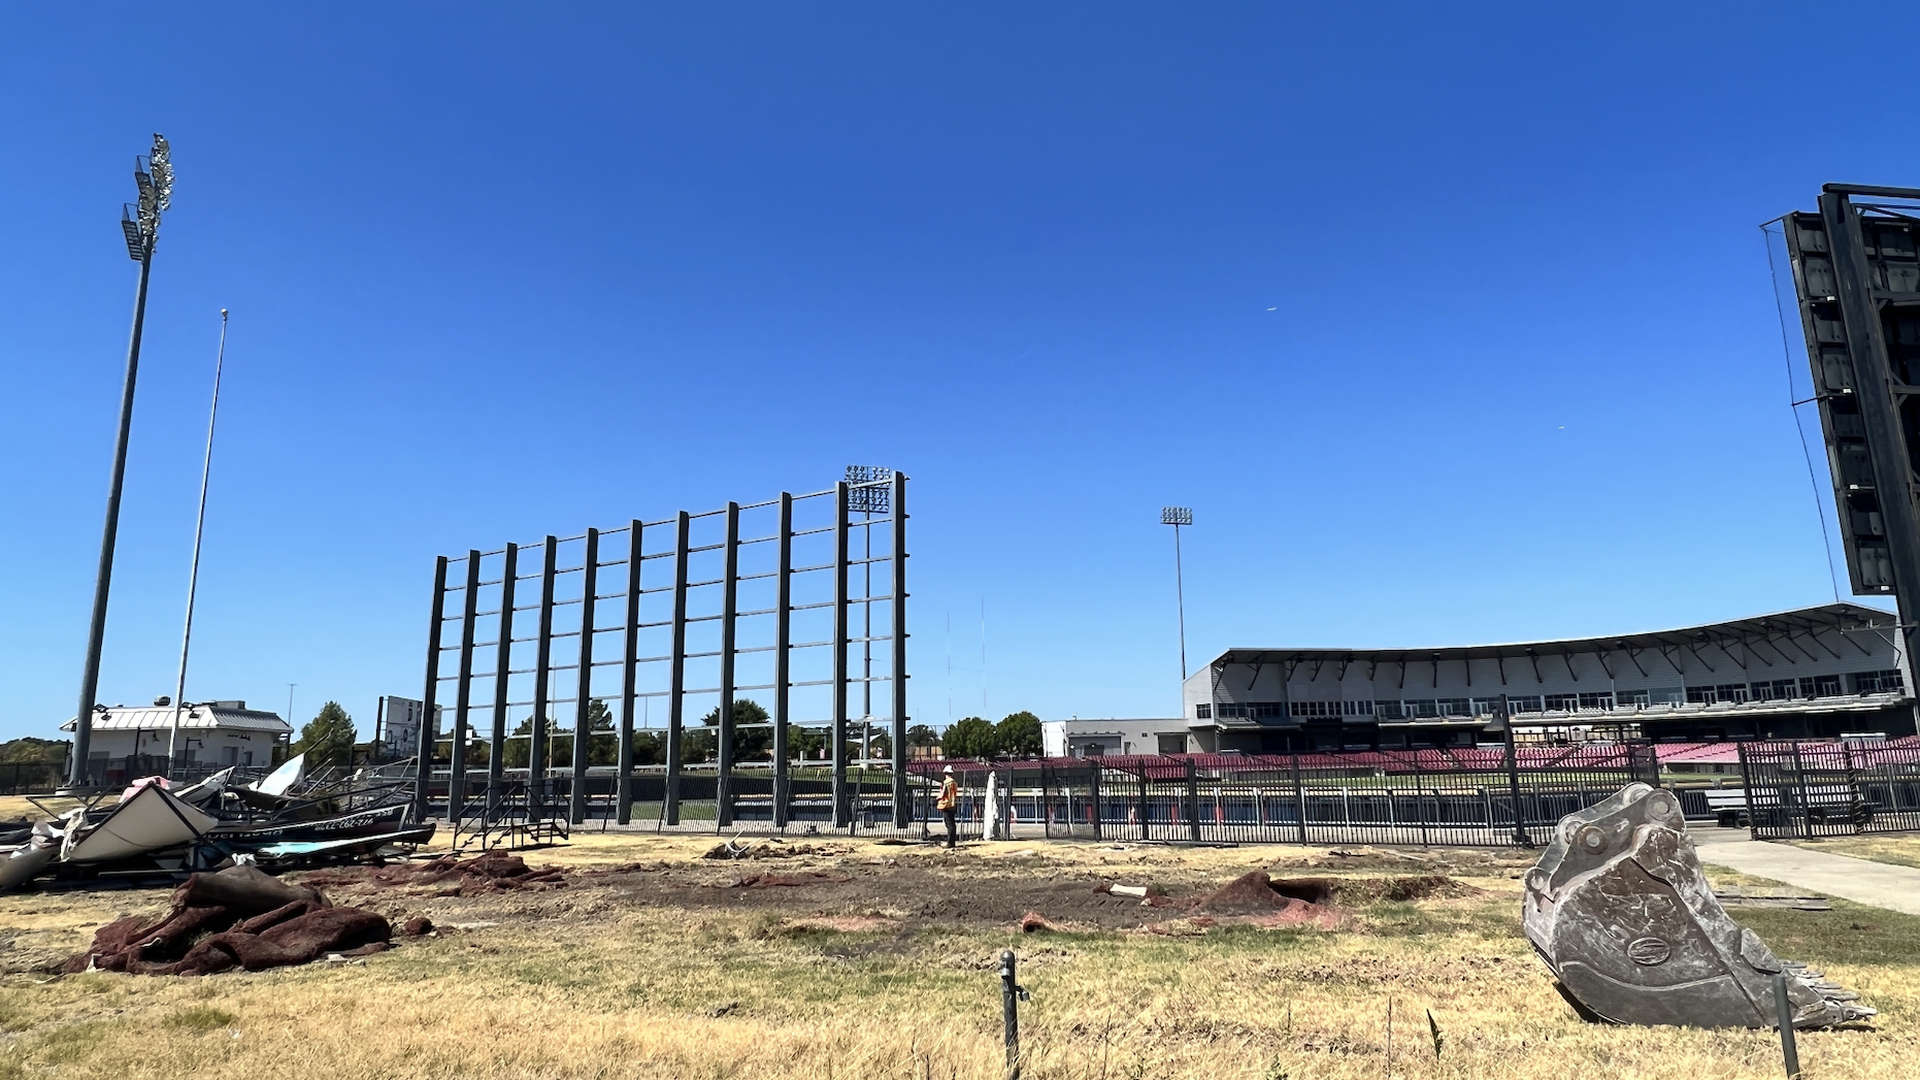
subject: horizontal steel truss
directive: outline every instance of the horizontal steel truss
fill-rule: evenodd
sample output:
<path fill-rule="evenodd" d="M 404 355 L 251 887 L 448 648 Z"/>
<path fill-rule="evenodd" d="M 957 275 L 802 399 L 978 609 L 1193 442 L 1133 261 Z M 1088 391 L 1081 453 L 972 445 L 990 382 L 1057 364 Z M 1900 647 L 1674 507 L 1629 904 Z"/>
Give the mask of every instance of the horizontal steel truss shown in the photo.
<path fill-rule="evenodd" d="M 471 692 L 475 678 L 494 678 L 485 790 L 489 806 L 506 787 L 504 755 L 510 706 L 532 705 L 528 787 L 537 799 L 547 780 L 548 706 L 573 703 L 576 733 L 589 731 L 592 669 L 618 665 L 622 671 L 616 821 L 631 822 L 635 702 L 648 695 L 637 692 L 637 665 L 662 660 L 669 664 L 664 824 L 679 825 L 685 695 L 717 691 L 720 701 L 717 730 L 719 825 L 731 823 L 735 694 L 740 689 L 772 689 L 774 805 L 788 805 L 790 688 L 806 684 L 791 680 L 790 653 L 824 645 L 831 650 L 831 749 L 833 825 L 845 828 L 851 821 L 848 685 L 886 681 L 890 689 L 890 741 L 895 825 L 908 825 L 906 659 L 906 475 L 895 471 L 888 482 L 891 512 L 885 519 L 856 523 L 850 519 L 850 483 L 842 481 L 829 490 L 706 511 L 561 538 L 551 536 L 525 547 L 541 549 L 539 572 L 520 576 L 521 545 L 436 557 L 417 757 L 416 813 L 426 818 L 436 745 L 449 743 L 448 819 L 456 819 L 474 790 L 464 757 L 476 703 Z M 832 573 L 832 635 L 826 642 L 792 642 L 791 613 L 823 605 L 793 605 L 792 584 L 798 574 Z M 733 679 L 737 654 L 770 650 L 738 647 L 734 635 L 738 618 L 774 616 L 774 678 L 770 687 L 738 687 Z M 566 811 L 574 825 L 585 822 L 591 738 L 574 737 Z M 849 673 L 849 645 L 886 641 L 892 653 L 888 677 Z M 892 608 L 888 635 L 850 637 L 850 608 L 884 601 Z M 854 527 L 888 527 L 892 540 L 887 556 L 849 558 L 849 534 Z M 833 559 L 821 565 L 793 566 L 794 537 L 829 532 L 833 538 Z M 773 609 L 742 612 L 736 604 L 739 581 L 775 578 L 776 598 Z M 827 529 L 794 530 L 794 503 L 815 498 L 833 499 L 833 524 Z M 885 563 L 891 577 L 885 595 L 851 596 L 851 568 Z M 777 545 L 777 569 L 770 574 L 739 575 L 739 550 L 757 542 Z M 779 526 L 770 537 L 740 538 L 740 511 L 777 506 Z M 721 648 L 696 654 L 687 651 L 687 624 L 712 619 L 720 622 Z M 685 687 L 686 660 L 719 656 L 720 685 L 707 689 Z M 725 570 L 715 581 L 689 581 L 689 555 L 722 550 Z M 690 546 L 690 521 L 725 514 L 725 540 L 719 544 Z M 722 589 L 718 616 L 688 616 L 687 590 L 716 585 Z M 640 621 L 642 594 L 669 591 L 673 597 L 673 618 L 665 623 Z M 670 625 L 672 647 L 665 657 L 638 656 L 641 629 Z M 456 681 L 452 731 L 444 739 L 437 730 L 441 681 Z M 631 564 L 627 588 L 621 593 L 597 593 L 599 570 Z M 642 563 L 670 559 L 672 586 L 642 588 Z M 623 628 L 623 649 L 611 660 L 594 659 L 594 637 Z M 579 662 L 568 666 L 552 664 L 552 641 L 569 635 L 579 640 Z M 648 553 L 642 549 L 647 528 L 672 527 L 674 550 Z M 528 702 L 509 701 L 508 679 L 519 673 L 534 674 L 535 696 Z M 555 601 L 555 580 L 570 572 L 584 575 L 579 600 Z M 622 627 L 597 626 L 596 611 L 603 602 L 625 600 Z M 556 563 L 558 546 L 584 540 L 582 565 L 561 569 Z M 570 669 L 578 681 L 572 698 L 550 697 L 550 679 Z M 578 630 L 555 630 L 555 608 L 580 605 Z M 499 631 L 492 642 L 475 642 L 475 619 L 499 615 Z M 602 560 L 600 540 L 623 533 L 629 537 L 624 555 Z M 537 632 L 530 637 L 514 638 L 514 615 L 537 611 Z M 512 667 L 512 645 L 533 642 L 536 660 L 531 668 Z M 489 612 L 476 610 L 479 590 L 493 584 L 501 587 L 500 605 Z M 538 601 L 516 607 L 516 585 L 538 581 Z M 475 674 L 475 652 L 486 647 L 495 650 L 494 671 Z M 481 560 L 503 555 L 500 578 L 481 581 Z M 443 653 L 457 652 L 457 675 L 441 675 Z M 449 621 L 458 623 L 458 645 L 445 645 Z M 461 593 L 461 612 L 449 618 L 447 600 Z M 458 567 L 463 579 L 449 584 L 449 571 Z"/>

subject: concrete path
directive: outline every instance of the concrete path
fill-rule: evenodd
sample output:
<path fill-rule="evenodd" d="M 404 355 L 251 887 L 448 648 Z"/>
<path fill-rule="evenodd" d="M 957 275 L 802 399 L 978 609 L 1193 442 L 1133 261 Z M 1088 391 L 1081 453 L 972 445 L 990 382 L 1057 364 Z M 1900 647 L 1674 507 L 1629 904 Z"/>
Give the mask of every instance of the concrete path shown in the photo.
<path fill-rule="evenodd" d="M 1910 914 L 1920 915 L 1920 869 L 1880 863 L 1778 843 L 1753 841 L 1744 829 L 1688 828 L 1702 862 L 1782 882 L 1830 896 Z"/>

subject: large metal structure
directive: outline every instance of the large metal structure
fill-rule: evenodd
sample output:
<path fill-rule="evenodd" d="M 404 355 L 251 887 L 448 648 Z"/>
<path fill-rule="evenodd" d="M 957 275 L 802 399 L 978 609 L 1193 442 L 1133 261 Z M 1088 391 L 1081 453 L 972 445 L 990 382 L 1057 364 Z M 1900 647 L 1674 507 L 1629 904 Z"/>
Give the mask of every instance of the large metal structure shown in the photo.
<path fill-rule="evenodd" d="M 1853 592 L 1862 595 L 1892 595 L 1898 604 L 1900 652 L 1904 662 L 1911 658 L 1920 611 L 1920 457 L 1920 261 L 1916 230 L 1920 228 L 1920 189 L 1827 184 L 1819 200 L 1819 212 L 1787 214 L 1784 229 L 1829 462 L 1839 523 Z"/>
<path fill-rule="evenodd" d="M 69 782 L 75 788 L 87 787 L 93 718 L 116 542 L 118 521 L 133 408 L 151 265 L 162 215 L 169 209 L 174 179 L 168 141 L 155 132 L 150 155 L 137 158 L 134 173 L 139 202 L 124 207 L 122 225 L 129 257 L 140 264 L 134 311 L 118 421 L 117 435 L 79 698 Z"/>
<path fill-rule="evenodd" d="M 890 684 L 891 817 L 898 828 L 910 821 L 906 766 L 906 475 L 878 469 L 875 476 L 822 490 L 622 526 L 436 559 L 420 724 L 417 804 L 423 818 L 443 768 L 449 817 L 457 818 L 477 793 L 495 808 L 522 783 L 535 800 L 564 797 L 567 816 L 576 824 L 587 818 L 596 766 L 613 765 L 612 814 L 622 825 L 632 820 L 640 748 L 657 749 L 665 778 L 658 797 L 661 824 L 681 824 L 690 737 L 713 738 L 714 825 L 730 825 L 744 792 L 771 795 L 773 825 L 785 826 L 793 768 L 789 731 L 827 727 L 834 827 L 852 822 L 850 685 Z M 884 674 L 850 671 L 849 652 L 854 645 L 886 644 Z M 734 705 L 748 691 L 768 694 L 766 723 L 741 722 Z M 886 564 L 885 592 L 852 592 L 855 565 L 868 583 L 875 564 Z M 771 760 L 764 765 L 735 760 L 741 745 L 765 744 Z M 854 606 L 872 628 L 874 605 L 883 605 L 882 630 L 852 634 Z M 712 724 L 688 723 L 688 702 L 713 700 Z M 555 706 L 572 706 L 572 731 L 555 731 Z M 549 763 L 556 737 L 570 736 L 568 760 Z M 485 775 L 472 775 L 469 752 L 485 745 Z M 440 733 L 435 716 L 450 696 L 451 731 Z M 595 763 L 595 743 L 611 739 L 613 761 Z M 862 558 L 849 557 L 854 529 L 863 530 Z M 650 723 L 654 699 L 664 706 L 664 727 Z"/>

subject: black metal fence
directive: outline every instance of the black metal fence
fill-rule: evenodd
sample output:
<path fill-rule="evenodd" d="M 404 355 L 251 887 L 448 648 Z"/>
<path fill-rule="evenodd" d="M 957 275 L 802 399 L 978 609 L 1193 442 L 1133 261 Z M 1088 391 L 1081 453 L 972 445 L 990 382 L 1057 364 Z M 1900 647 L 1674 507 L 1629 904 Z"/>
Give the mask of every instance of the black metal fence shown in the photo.
<path fill-rule="evenodd" d="M 168 775 L 176 785 L 198 782 L 228 766 L 195 761 L 169 769 L 165 755 L 129 755 L 124 757 L 96 758 L 90 761 L 84 786 L 103 787 L 119 787 L 146 776 Z M 44 794 L 67 786 L 69 767 L 66 763 L 24 762 L 20 763 L 0 763 L 0 795 Z M 235 769 L 236 783 L 249 782 L 266 774 L 271 768 L 255 766 Z"/>
<path fill-rule="evenodd" d="M 1920 746 L 1849 741 L 1835 742 L 1782 741 L 1745 743 L 1740 746 L 1741 767 L 1746 779 L 1746 823 L 1755 839 L 1800 838 L 1920 830 Z"/>
<path fill-rule="evenodd" d="M 1564 816 L 1604 800 L 1631 782 L 1658 783 L 1657 765 L 1650 744 L 1634 744 L 1524 751 L 1510 764 L 1503 751 L 1381 751 L 1262 755 L 1209 755 L 1058 760 L 961 767 L 960 818 L 975 835 L 986 830 L 986 776 L 993 774 L 1009 835 L 1196 842 L 1365 843 L 1462 846 L 1513 844 L 1517 826 L 1539 844 Z"/>

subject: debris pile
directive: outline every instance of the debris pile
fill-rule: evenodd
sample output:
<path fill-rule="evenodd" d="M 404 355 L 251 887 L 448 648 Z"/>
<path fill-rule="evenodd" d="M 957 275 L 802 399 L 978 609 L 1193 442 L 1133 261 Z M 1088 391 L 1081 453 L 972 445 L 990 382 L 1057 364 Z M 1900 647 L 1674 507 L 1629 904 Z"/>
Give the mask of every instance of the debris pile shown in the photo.
<path fill-rule="evenodd" d="M 360 773 L 313 781 L 305 780 L 303 755 L 297 755 L 273 773 L 249 785 L 236 784 L 231 767 L 196 784 L 175 789 L 161 776 L 137 780 L 108 805 L 92 802 L 25 829 L 15 829 L 0 838 L 0 892 L 45 876 L 71 879 L 115 875 L 176 875 L 252 862 L 274 869 L 380 859 L 432 839 L 434 824 L 410 824 L 410 785 Z"/>
<path fill-rule="evenodd" d="M 394 930 L 386 917 L 359 907 L 333 907 L 320 892 L 280 881 L 251 866 L 237 866 L 212 874 L 195 874 L 172 894 L 170 911 L 158 919 L 126 916 L 98 930 L 91 947 L 66 961 L 66 972 L 101 970 L 160 975 L 203 975 L 239 968 L 254 971 L 309 962 L 330 954 L 362 956 L 387 949 Z"/>

